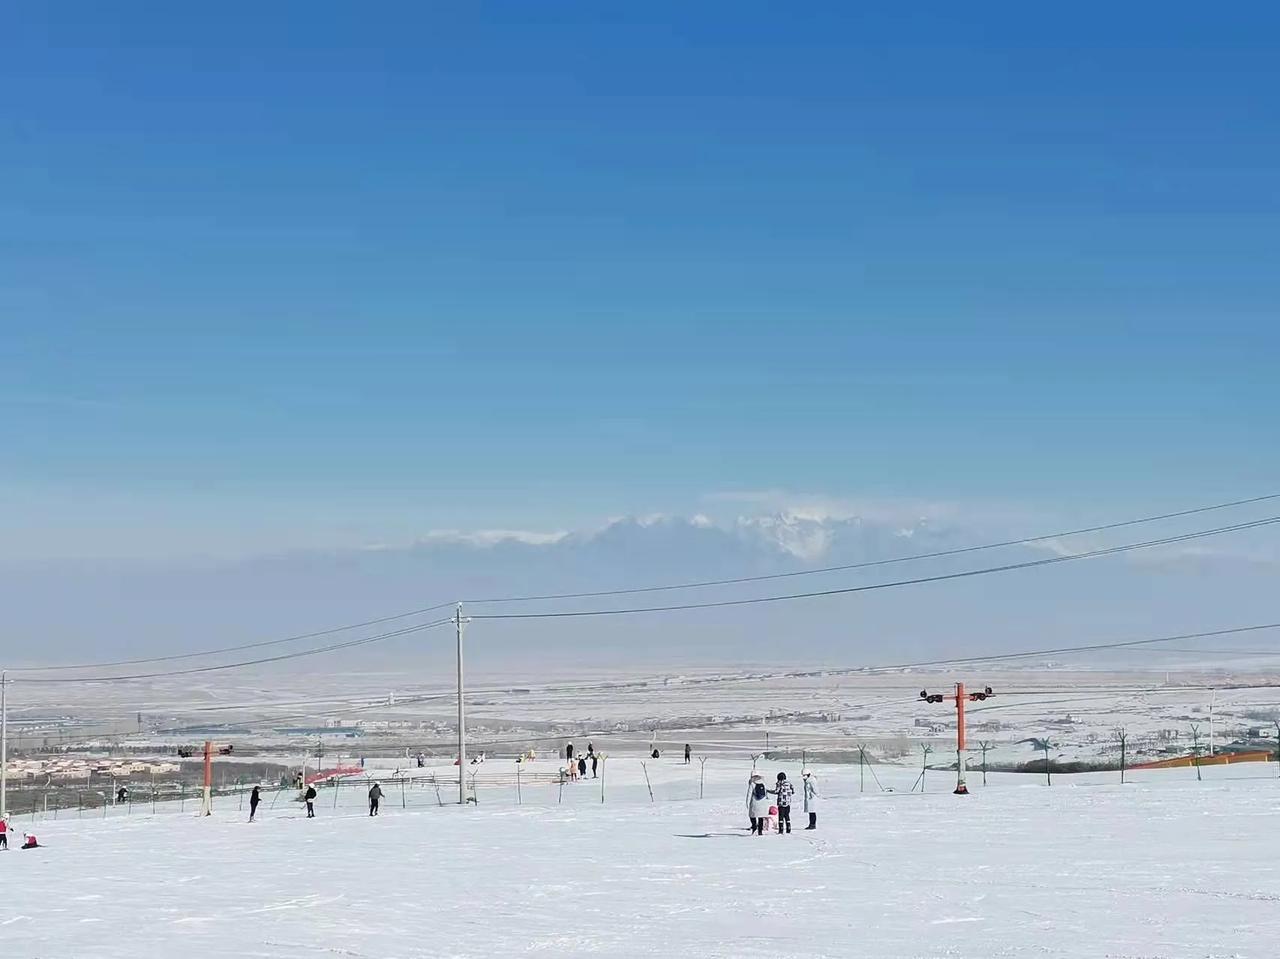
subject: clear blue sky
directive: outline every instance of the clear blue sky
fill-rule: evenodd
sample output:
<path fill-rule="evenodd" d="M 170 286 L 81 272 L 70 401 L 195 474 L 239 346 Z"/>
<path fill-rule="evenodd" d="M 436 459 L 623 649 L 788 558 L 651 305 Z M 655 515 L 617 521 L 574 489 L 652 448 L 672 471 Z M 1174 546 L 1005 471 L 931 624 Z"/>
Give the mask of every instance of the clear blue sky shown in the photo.
<path fill-rule="evenodd" d="M 303 530 L 340 540 L 472 525 L 556 528 L 619 512 L 694 508 L 711 492 L 778 488 L 842 495 L 1124 506 L 1268 491 L 1279 474 L 1280 16 L 1274 5 L 1104 4 L 1067 7 L 914 5 L 898 13 L 853 13 L 849 4 L 564 4 L 30 4 L 0 3 L 0 527 L 16 551 L 107 552 L 143 541 L 199 547 L 231 532 L 265 548 L 298 543 Z"/>

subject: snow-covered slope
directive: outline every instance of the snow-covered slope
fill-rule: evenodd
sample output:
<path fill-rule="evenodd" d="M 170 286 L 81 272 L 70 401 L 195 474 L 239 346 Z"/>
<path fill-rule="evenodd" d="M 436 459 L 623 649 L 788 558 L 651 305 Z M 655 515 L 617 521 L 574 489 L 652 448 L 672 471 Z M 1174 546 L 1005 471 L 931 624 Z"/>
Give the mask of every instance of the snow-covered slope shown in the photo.
<path fill-rule="evenodd" d="M 0 853 L 0 953 L 8 959 L 38 957 L 379 957 L 605 956 L 842 957 L 1248 957 L 1273 957 L 1280 930 L 1280 788 L 1270 767 L 1206 770 L 1203 784 L 1182 769 L 1121 788 L 1111 776 L 1064 779 L 1050 788 L 1026 777 L 996 777 L 965 800 L 946 793 L 946 774 L 931 775 L 929 794 L 909 793 L 914 770 L 879 768 L 880 779 L 897 791 L 859 794 L 857 768 L 820 767 L 824 799 L 817 832 L 746 837 L 742 794 L 746 765 L 711 761 L 705 801 L 648 803 L 638 761 L 617 764 L 608 804 L 599 804 L 598 783 L 574 783 L 563 806 L 549 789 L 466 809 L 420 804 L 403 811 L 394 790 L 377 820 L 322 793 L 318 818 L 309 822 L 285 801 L 250 826 L 225 798 L 212 820 L 177 814 L 36 823 L 44 849 Z M 659 783 L 687 774 L 663 761 L 649 766 Z"/>

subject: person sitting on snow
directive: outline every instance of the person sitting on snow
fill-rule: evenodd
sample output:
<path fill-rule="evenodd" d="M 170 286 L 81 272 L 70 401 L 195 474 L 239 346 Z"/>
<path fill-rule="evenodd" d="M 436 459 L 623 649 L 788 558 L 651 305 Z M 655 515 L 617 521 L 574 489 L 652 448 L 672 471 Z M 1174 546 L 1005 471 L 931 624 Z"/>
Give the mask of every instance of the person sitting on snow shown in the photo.
<path fill-rule="evenodd" d="M 39 847 L 36 836 L 31 834 L 24 834 L 24 842 L 21 848 L 24 849 L 31 849 Z"/>

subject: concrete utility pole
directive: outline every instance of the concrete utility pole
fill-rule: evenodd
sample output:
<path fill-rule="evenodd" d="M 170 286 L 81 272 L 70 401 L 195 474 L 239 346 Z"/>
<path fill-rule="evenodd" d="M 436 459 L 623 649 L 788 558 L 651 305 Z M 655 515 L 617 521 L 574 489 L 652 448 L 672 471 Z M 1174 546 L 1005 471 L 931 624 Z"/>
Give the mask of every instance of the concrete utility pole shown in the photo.
<path fill-rule="evenodd" d="M 456 628 L 458 738 L 459 790 L 459 805 L 466 805 L 465 771 L 467 761 L 466 752 L 464 690 L 463 640 L 464 624 L 471 622 L 462 616 L 463 604 L 458 602 L 454 619 Z"/>
<path fill-rule="evenodd" d="M 983 701 L 994 693 L 989 685 L 983 691 L 971 693 L 966 692 L 964 683 L 958 681 L 955 685 L 955 692 L 951 695 L 931 694 L 926 690 L 921 690 L 920 699 L 930 703 L 937 703 L 947 699 L 954 699 L 957 716 L 957 785 L 953 793 L 959 795 L 968 795 L 966 780 L 966 741 L 965 702 L 970 701 Z M 984 757 L 984 780 L 985 778 L 985 755 Z"/>
<path fill-rule="evenodd" d="M 5 672 L 0 672 L 0 819 L 6 818 L 7 813 L 7 676 Z"/>

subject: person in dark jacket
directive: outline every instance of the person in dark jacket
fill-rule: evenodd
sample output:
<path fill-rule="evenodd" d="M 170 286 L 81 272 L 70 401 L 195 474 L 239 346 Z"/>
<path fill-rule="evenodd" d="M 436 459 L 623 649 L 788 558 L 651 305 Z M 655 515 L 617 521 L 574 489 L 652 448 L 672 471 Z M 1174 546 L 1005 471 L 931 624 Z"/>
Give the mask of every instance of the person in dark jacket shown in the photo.
<path fill-rule="evenodd" d="M 691 763 L 691 745 L 686 743 L 684 746 L 684 761 L 686 765 Z"/>
<path fill-rule="evenodd" d="M 249 799 L 250 812 L 249 822 L 253 822 L 255 818 L 257 809 L 260 802 L 260 787 L 256 785 L 252 788 Z"/>
<path fill-rule="evenodd" d="M 315 818 L 314 802 L 317 797 L 317 793 L 314 786 L 308 786 L 304 794 L 304 799 L 306 807 L 306 812 L 307 818 Z"/>
<path fill-rule="evenodd" d="M 577 761 L 579 776 L 584 778 L 586 774 L 587 765 L 585 757 L 580 756 Z"/>
<path fill-rule="evenodd" d="M 598 766 L 599 756 L 593 752 L 591 754 L 591 764 L 592 778 L 598 778 L 597 770 Z"/>
<path fill-rule="evenodd" d="M 565 755 L 567 760 L 572 761 L 574 757 L 574 747 L 571 741 L 566 745 Z"/>
<path fill-rule="evenodd" d="M 794 792 L 794 787 L 787 781 L 785 772 L 778 772 L 777 777 L 777 784 L 775 789 L 769 791 L 777 796 L 778 818 L 778 834 L 791 833 L 790 807 Z"/>
<path fill-rule="evenodd" d="M 379 811 L 379 806 L 383 793 L 379 784 L 375 782 L 372 786 L 368 793 L 370 816 L 377 816 Z"/>

